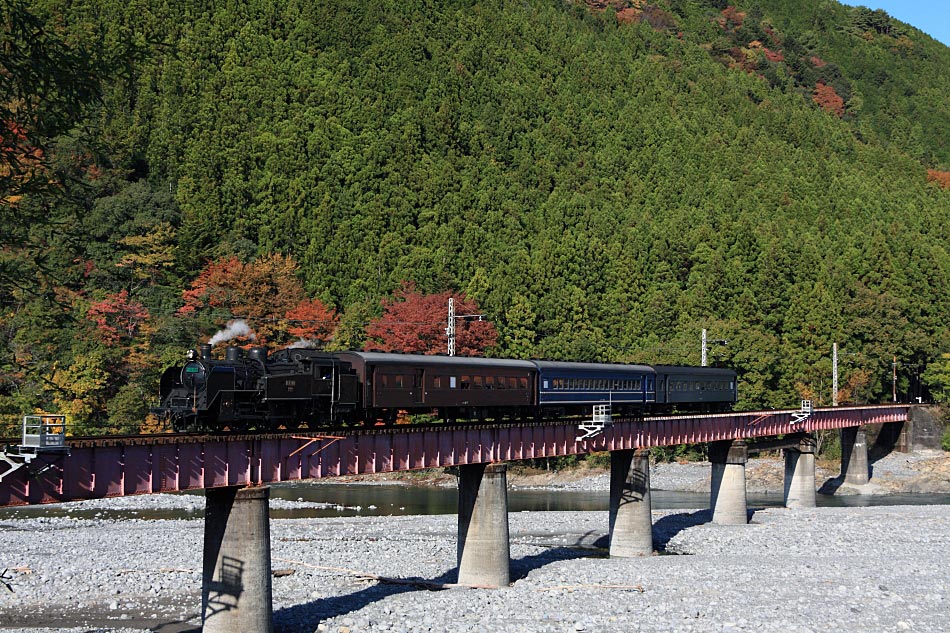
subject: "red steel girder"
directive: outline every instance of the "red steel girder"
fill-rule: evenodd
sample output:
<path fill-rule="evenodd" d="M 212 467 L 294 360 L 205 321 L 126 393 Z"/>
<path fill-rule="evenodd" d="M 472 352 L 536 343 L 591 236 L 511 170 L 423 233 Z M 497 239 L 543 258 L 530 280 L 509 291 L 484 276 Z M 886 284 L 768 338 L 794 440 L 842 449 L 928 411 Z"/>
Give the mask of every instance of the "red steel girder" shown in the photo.
<path fill-rule="evenodd" d="M 467 425 L 421 428 L 409 426 L 380 429 L 355 430 L 330 436 L 309 435 L 158 436 L 98 441 L 87 439 L 71 443 L 71 455 L 40 455 L 26 468 L 21 468 L 0 481 L 0 507 L 129 495 L 179 491 L 233 485 L 248 485 L 356 474 L 367 474 L 478 463 L 487 463 L 646 447 L 761 437 L 905 421 L 909 416 L 910 404 L 816 409 L 804 423 L 794 424 L 794 410 L 667 416 L 617 421 L 600 435 L 578 443 L 576 426 L 559 422 L 503 426 Z"/>

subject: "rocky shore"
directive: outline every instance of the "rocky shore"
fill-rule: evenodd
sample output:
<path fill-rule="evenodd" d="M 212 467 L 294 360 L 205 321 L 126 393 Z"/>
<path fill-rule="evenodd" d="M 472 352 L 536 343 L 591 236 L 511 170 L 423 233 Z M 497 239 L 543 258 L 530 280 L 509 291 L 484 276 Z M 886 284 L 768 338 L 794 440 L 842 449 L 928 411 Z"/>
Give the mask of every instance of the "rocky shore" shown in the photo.
<path fill-rule="evenodd" d="M 654 537 L 659 555 L 632 559 L 606 558 L 607 512 L 526 512 L 510 514 L 513 586 L 496 591 L 453 587 L 457 522 L 455 515 L 313 519 L 271 519 L 275 628 L 278 632 L 432 631 L 484 632 L 609 631 L 941 631 L 950 624 L 950 506 L 882 506 L 877 507 L 757 510 L 748 526 L 713 526 L 708 511 L 654 511 Z M 199 512 L 190 520 L 163 520 L 0 516 L 0 630 L 45 631 L 193 631 L 199 628 L 203 521 Z M 875 486 L 947 479 L 947 456 L 942 454 L 895 455 L 875 464 Z M 708 465 L 659 465 L 652 475 L 654 488 L 691 490 L 708 480 Z M 199 496 L 157 495 L 86 503 L 143 507 L 201 503 Z M 750 463 L 749 481 L 771 481 L 781 461 Z M 552 485 L 600 487 L 605 483 L 601 474 Z"/>

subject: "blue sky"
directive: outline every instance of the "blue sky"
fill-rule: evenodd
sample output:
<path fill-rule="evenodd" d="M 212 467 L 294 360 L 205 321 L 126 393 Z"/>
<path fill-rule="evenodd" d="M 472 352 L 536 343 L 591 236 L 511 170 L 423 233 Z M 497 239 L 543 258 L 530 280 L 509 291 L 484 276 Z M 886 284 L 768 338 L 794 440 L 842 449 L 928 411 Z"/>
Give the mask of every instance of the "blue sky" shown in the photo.
<path fill-rule="evenodd" d="M 864 6 L 874 9 L 883 9 L 891 16 L 903 22 L 910 24 L 945 44 L 950 46 L 950 1 L 942 0 L 842 0 L 843 4 L 854 6 Z"/>

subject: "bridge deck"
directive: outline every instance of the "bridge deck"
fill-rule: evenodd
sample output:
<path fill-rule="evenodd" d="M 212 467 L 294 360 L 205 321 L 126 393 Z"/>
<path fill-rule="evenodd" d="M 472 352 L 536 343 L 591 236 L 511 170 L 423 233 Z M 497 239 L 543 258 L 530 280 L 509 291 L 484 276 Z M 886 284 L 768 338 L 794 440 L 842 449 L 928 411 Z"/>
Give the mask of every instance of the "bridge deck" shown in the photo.
<path fill-rule="evenodd" d="M 297 435 L 187 436 L 162 435 L 138 437 L 130 440 L 73 441 L 70 456 L 40 454 L 27 468 L 21 468 L 0 481 L 0 506 L 35 504 L 115 496 L 169 492 L 234 485 L 248 485 L 356 474 L 366 474 L 479 463 L 486 463 L 690 443 L 775 436 L 783 434 L 905 421 L 911 405 L 819 408 L 804 422 L 795 424 L 795 410 L 653 417 L 642 420 L 620 420 L 594 438 L 576 442 L 577 425 L 553 422 L 511 426 L 459 425 L 421 429 L 411 426 L 341 432 L 329 437 L 314 433 Z"/>

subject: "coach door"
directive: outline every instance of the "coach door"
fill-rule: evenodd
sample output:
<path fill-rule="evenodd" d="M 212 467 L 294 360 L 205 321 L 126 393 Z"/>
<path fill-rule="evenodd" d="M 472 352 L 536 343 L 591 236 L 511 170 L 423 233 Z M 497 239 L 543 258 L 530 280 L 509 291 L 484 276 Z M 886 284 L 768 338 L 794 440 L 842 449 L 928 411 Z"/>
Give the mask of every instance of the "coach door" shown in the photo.
<path fill-rule="evenodd" d="M 423 404 L 425 401 L 425 374 L 423 369 L 416 369 L 413 376 L 412 397 L 414 404 Z"/>

